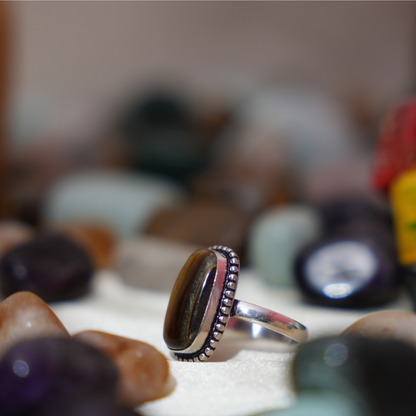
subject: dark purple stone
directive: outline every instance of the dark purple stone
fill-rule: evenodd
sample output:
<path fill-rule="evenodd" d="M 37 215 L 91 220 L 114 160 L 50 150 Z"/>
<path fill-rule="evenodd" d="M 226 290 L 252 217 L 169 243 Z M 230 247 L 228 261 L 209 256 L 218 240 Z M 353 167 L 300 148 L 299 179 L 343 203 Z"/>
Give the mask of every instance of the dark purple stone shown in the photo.
<path fill-rule="evenodd" d="M 49 403 L 59 400 L 65 400 L 69 403 L 82 397 L 104 397 L 114 400 L 118 381 L 118 373 L 113 362 L 97 350 L 90 346 L 71 339 L 57 338 L 38 338 L 21 343 L 11 348 L 5 355 L 0 363 L 0 412 L 1 416 L 31 414 Z"/>
<path fill-rule="evenodd" d="M 55 402 L 47 405 L 33 415 L 31 416 L 112 416 L 139 416 L 139 414 L 132 409 L 121 405 L 107 398 L 92 398 L 84 396 L 80 399 L 70 402 L 66 400 Z"/>
<path fill-rule="evenodd" d="M 70 239 L 60 234 L 53 234 L 40 237 L 30 242 L 15 248 L 4 255 L 0 263 L 0 287 L 3 294 L 8 296 L 18 291 L 31 291 L 46 301 L 55 301 L 73 298 L 86 293 L 94 270 L 90 257 L 83 249 Z"/>
<path fill-rule="evenodd" d="M 378 224 L 392 230 L 392 217 L 388 206 L 383 201 L 375 202 L 371 200 L 353 196 L 348 197 L 333 199 L 320 204 L 316 208 L 321 217 L 324 230 L 329 234 L 341 228 L 349 227 L 353 225 Z"/>
<path fill-rule="evenodd" d="M 368 307 L 385 303 L 394 299 L 401 292 L 403 285 L 403 274 L 398 264 L 393 238 L 385 229 L 373 227 L 363 228 L 350 227 L 350 228 L 331 235 L 314 242 L 305 247 L 299 254 L 295 262 L 295 275 L 297 283 L 307 301 L 318 304 L 332 306 L 352 308 Z"/>

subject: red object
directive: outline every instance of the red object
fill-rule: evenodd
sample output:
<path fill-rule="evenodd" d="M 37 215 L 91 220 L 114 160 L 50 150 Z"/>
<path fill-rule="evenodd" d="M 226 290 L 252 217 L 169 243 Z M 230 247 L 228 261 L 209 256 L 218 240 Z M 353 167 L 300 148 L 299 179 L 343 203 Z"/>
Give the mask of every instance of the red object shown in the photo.
<path fill-rule="evenodd" d="M 375 168 L 373 174 L 373 183 L 376 188 L 383 191 L 387 191 L 392 181 L 402 172 L 416 166 L 416 97 L 396 107 L 387 117 L 383 125 L 376 153 Z"/>

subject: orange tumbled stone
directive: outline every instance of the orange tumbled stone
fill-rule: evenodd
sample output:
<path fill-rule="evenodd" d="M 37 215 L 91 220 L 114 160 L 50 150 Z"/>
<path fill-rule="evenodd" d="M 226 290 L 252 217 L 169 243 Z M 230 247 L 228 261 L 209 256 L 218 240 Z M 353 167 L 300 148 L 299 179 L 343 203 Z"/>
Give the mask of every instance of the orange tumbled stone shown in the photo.
<path fill-rule="evenodd" d="M 115 244 L 115 239 L 111 232 L 106 227 L 95 224 L 79 223 L 69 223 L 59 228 L 59 231 L 75 241 L 85 249 L 90 255 L 96 268 L 105 268 L 109 266 L 112 258 L 113 249 Z"/>
<path fill-rule="evenodd" d="M 163 354 L 149 344 L 139 341 L 99 331 L 84 331 L 72 336 L 78 341 L 86 343 L 100 350 L 112 359 L 117 366 L 120 376 L 119 397 L 122 402 L 129 406 L 137 406 L 145 402 L 161 398 L 171 393 L 175 386 L 175 382 L 169 371 L 169 365 Z"/>
<path fill-rule="evenodd" d="M 0 358 L 12 346 L 24 340 L 45 336 L 70 337 L 68 332 L 62 323 L 51 309 L 41 298 L 34 294 L 26 291 L 20 291 L 8 297 L 0 303 Z"/>

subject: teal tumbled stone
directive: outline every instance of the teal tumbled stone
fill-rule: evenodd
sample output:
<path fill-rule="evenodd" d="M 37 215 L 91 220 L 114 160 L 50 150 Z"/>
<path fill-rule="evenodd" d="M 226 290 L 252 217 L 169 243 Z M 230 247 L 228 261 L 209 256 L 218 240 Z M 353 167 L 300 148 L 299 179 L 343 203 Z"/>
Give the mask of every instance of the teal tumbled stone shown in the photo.
<path fill-rule="evenodd" d="M 294 273 L 293 269 L 295 259 L 301 248 L 318 237 L 321 231 L 321 225 L 319 217 L 315 210 L 309 207 L 300 205 L 288 205 L 269 210 L 258 217 L 254 222 L 250 231 L 248 253 L 250 264 L 253 266 L 260 276 L 271 283 L 281 285 L 290 285 L 294 284 Z"/>
<path fill-rule="evenodd" d="M 373 416 L 373 413 L 367 411 L 369 409 L 364 409 L 355 402 L 346 396 L 341 394 L 330 392 L 307 391 L 299 394 L 294 406 L 289 408 L 270 411 L 257 416 L 341 416 Z"/>
<path fill-rule="evenodd" d="M 328 391 L 345 395 L 363 408 L 368 407 L 376 416 L 404 416 L 416 414 L 416 397 L 413 392 L 416 384 L 416 350 L 408 345 L 391 339 L 371 339 L 349 336 L 321 338 L 304 344 L 299 349 L 293 364 L 294 387 L 299 394 L 310 391 Z"/>
<path fill-rule="evenodd" d="M 123 172 L 107 171 L 94 171 L 96 172 L 81 173 L 67 177 L 55 183 L 53 187 L 46 193 L 43 215 L 43 221 L 48 224 L 61 224 L 71 222 L 96 223 L 104 225 L 112 230 L 117 237 L 124 238 L 132 236 L 136 233 L 142 231 L 153 213 L 159 209 L 181 202 L 186 196 L 184 188 L 173 182 L 156 176 Z"/>

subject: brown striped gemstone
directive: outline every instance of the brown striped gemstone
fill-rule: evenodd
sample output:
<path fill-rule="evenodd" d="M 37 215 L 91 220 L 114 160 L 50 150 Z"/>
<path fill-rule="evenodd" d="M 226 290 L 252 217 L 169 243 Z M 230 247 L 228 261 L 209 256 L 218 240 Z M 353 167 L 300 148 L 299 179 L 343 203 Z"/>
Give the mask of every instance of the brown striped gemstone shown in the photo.
<path fill-rule="evenodd" d="M 199 250 L 190 257 L 180 273 L 173 288 L 169 304 L 166 315 L 164 329 L 164 339 L 169 348 L 173 350 L 182 350 L 187 348 L 193 343 L 200 331 L 205 313 L 214 284 L 217 267 L 217 258 L 215 253 L 209 250 Z"/>

